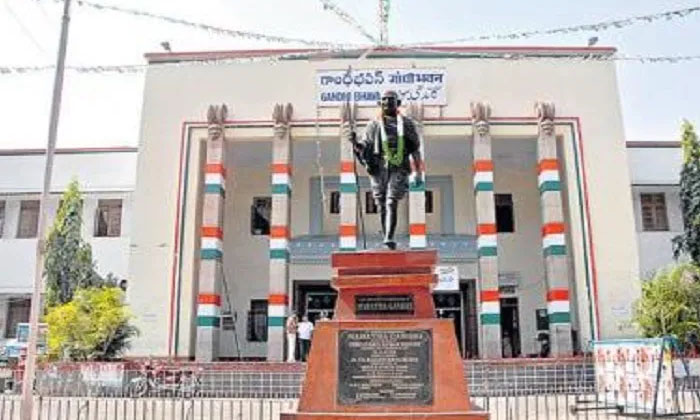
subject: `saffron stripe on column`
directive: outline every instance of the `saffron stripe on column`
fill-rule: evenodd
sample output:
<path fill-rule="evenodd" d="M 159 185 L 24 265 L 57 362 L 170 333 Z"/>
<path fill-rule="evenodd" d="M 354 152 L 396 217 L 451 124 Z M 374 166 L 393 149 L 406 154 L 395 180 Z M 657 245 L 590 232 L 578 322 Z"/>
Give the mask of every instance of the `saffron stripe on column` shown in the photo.
<path fill-rule="evenodd" d="M 427 228 L 425 223 L 414 223 L 409 226 L 409 231 L 410 235 L 426 235 Z"/>
<path fill-rule="evenodd" d="M 473 183 L 475 191 L 493 191 L 493 170 L 494 168 L 492 160 L 475 160 L 473 166 Z"/>
<path fill-rule="evenodd" d="M 224 177 L 226 177 L 226 169 L 223 164 L 219 163 L 210 163 L 205 165 L 205 173 L 208 174 L 219 174 L 223 176 Z"/>
<path fill-rule="evenodd" d="M 223 237 L 223 231 L 220 227 L 210 226 L 203 226 L 200 231 L 202 237 L 209 237 L 222 239 Z"/>
<path fill-rule="evenodd" d="M 564 233 L 565 231 L 565 227 L 564 223 L 560 222 L 548 222 L 550 223 L 545 223 L 542 228 L 542 236 L 545 236 L 551 234 L 557 234 Z"/>
<path fill-rule="evenodd" d="M 484 289 L 486 290 L 482 290 L 480 294 L 480 298 L 481 302 L 491 302 L 495 301 L 500 302 L 500 291 L 497 289 Z"/>
<path fill-rule="evenodd" d="M 479 224 L 477 227 L 477 233 L 478 235 L 489 234 L 495 234 L 497 233 L 497 229 L 496 224 L 492 223 L 487 223 L 485 224 Z"/>
<path fill-rule="evenodd" d="M 569 300 L 569 291 L 568 289 L 558 288 L 552 288 L 554 289 L 550 289 L 547 293 L 547 301 L 565 300 Z"/>
<path fill-rule="evenodd" d="M 355 170 L 355 166 L 353 161 L 341 161 L 340 164 L 340 172 L 343 173 L 353 173 L 354 175 Z"/>
<path fill-rule="evenodd" d="M 342 236 L 356 236 L 357 232 L 357 226 L 355 225 L 347 224 L 343 224 L 339 226 L 339 235 Z"/>
<path fill-rule="evenodd" d="M 268 304 L 279 304 L 284 305 L 288 304 L 288 296 L 285 294 L 270 294 L 268 297 Z"/>
<path fill-rule="evenodd" d="M 273 238 L 281 238 L 288 239 L 290 235 L 287 226 L 275 225 L 274 225 L 270 227 L 270 237 Z"/>
<path fill-rule="evenodd" d="M 556 159 L 541 159 L 538 163 L 537 167 L 538 169 L 538 174 L 544 171 L 551 170 L 558 171 L 559 169 L 558 160 Z"/>
<path fill-rule="evenodd" d="M 216 294 L 210 294 L 200 293 L 198 296 L 198 303 L 201 304 L 210 304 L 219 305 L 219 307 L 221 303 L 221 299 L 220 295 Z"/>
<path fill-rule="evenodd" d="M 286 163 L 273 163 L 271 166 L 271 172 L 274 174 L 284 174 L 291 175 L 292 171 L 292 169 L 290 165 Z"/>

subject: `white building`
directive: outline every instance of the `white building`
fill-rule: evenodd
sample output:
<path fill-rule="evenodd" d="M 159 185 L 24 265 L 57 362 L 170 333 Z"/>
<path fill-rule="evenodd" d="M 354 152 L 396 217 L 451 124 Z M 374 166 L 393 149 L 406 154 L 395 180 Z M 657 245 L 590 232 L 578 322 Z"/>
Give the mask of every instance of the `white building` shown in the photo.
<path fill-rule="evenodd" d="M 129 147 L 95 149 L 65 149 L 57 150 L 52 183 L 52 196 L 49 205 L 49 228 L 58 209 L 59 197 L 71 179 L 77 179 L 84 197 L 83 212 L 83 235 L 91 244 L 98 272 L 103 275 L 111 273 L 120 278 L 127 279 L 130 240 L 129 229 L 131 222 L 131 198 L 135 185 L 137 150 Z M 0 150 L 0 264 L 3 268 L 0 272 L 0 343 L 15 336 L 17 322 L 28 322 L 30 301 L 34 278 L 39 202 L 43 182 L 44 150 Z"/>

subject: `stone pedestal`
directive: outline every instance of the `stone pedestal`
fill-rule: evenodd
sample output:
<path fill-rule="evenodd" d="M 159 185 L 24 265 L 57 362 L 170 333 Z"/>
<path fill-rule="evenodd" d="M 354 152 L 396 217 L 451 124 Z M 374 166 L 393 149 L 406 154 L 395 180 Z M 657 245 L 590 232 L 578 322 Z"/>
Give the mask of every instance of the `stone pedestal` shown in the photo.
<path fill-rule="evenodd" d="M 297 414 L 282 414 L 282 420 L 337 419 L 368 419 L 377 420 L 413 417 L 453 420 L 488 419 L 488 414 L 474 410 L 470 404 L 452 321 L 436 318 L 430 289 L 436 280 L 433 271 L 437 253 L 432 250 L 420 251 L 374 251 L 337 253 L 332 256 L 332 265 L 335 271 L 333 286 L 339 291 L 334 320 L 318 322 L 315 328 L 306 376 Z"/>

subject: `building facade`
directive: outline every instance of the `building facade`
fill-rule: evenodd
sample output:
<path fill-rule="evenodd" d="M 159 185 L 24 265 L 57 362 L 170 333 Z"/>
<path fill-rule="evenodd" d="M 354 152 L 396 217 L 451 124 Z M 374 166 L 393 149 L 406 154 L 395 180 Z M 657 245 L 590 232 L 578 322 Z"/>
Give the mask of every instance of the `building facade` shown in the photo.
<path fill-rule="evenodd" d="M 415 119 L 423 138 L 427 176 L 424 188 L 414 185 L 404 201 L 399 226 L 401 248 L 437 248 L 441 271 L 458 280 L 434 292 L 438 315 L 453 318 L 463 357 L 505 357 L 538 354 L 541 335 L 549 335 L 553 355 L 567 355 L 585 349 L 590 339 L 632 336 L 631 304 L 639 295 L 640 264 L 628 162 L 614 62 L 605 59 L 615 51 L 609 48 L 432 48 L 430 53 L 382 50 L 364 55 L 349 53 L 320 57 L 301 51 L 251 51 L 149 54 L 144 97 L 130 259 L 128 296 L 142 333 L 133 346 L 133 355 L 162 355 L 209 360 L 242 357 L 282 360 L 284 319 L 293 311 L 314 317 L 333 308 L 335 293 L 331 287 L 330 253 L 377 247 L 379 226 L 363 169 L 354 164 L 347 139 L 351 130 L 359 131 L 377 113 L 378 77 L 397 84 L 404 99 L 402 113 Z"/>
<path fill-rule="evenodd" d="M 48 207 L 50 228 L 57 211 L 61 194 L 72 179 L 78 180 L 83 196 L 83 236 L 91 245 L 97 270 L 102 276 L 111 273 L 121 279 L 127 279 L 130 240 L 128 228 L 131 224 L 131 196 L 135 186 L 137 149 L 133 148 L 110 148 L 106 149 L 59 149 L 56 153 L 50 201 Z M 44 150 L 0 150 L 0 259 L 3 269 L 0 275 L 0 347 L 7 341 L 15 338 L 17 324 L 28 322 L 35 272 L 39 202 L 43 182 Z"/>

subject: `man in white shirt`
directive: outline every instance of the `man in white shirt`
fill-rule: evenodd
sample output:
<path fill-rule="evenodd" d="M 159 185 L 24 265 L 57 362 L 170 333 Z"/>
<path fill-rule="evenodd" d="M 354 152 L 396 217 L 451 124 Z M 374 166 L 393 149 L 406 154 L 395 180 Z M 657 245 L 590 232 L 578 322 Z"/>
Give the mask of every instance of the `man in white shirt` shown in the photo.
<path fill-rule="evenodd" d="M 295 362 L 295 354 L 296 340 L 298 325 L 298 320 L 296 314 L 292 313 L 287 319 L 285 328 L 287 336 L 287 342 L 288 346 L 287 355 L 287 362 Z"/>
<path fill-rule="evenodd" d="M 307 315 L 303 315 L 302 322 L 298 324 L 297 332 L 300 344 L 301 359 L 304 363 L 307 359 L 311 344 L 311 339 L 314 327 L 313 323 L 310 322 Z"/>

